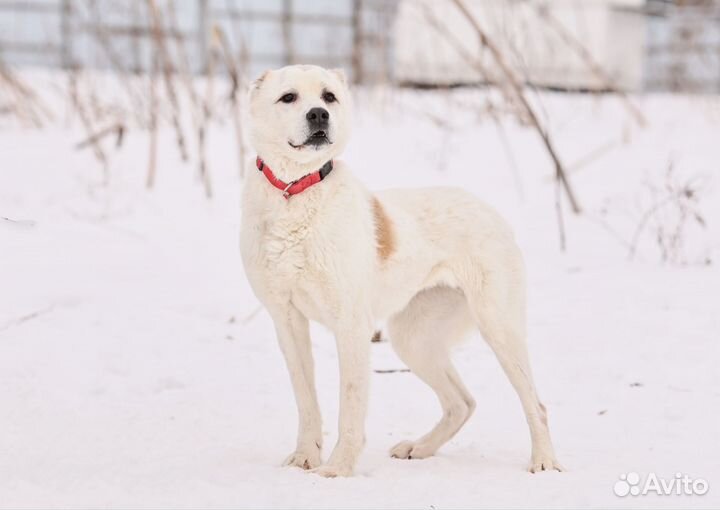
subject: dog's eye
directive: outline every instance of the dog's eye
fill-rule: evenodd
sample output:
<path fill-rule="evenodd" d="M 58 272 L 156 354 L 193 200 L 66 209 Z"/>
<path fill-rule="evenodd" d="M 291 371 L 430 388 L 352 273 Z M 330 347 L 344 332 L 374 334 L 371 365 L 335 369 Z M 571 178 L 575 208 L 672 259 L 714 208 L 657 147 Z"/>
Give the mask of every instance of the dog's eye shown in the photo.
<path fill-rule="evenodd" d="M 297 94 L 293 93 L 287 93 L 280 98 L 279 101 L 285 103 L 293 103 L 297 98 Z"/>
<path fill-rule="evenodd" d="M 327 103 L 333 103 L 337 101 L 337 100 L 336 96 L 331 92 L 328 91 L 324 92 L 322 96 L 323 100 Z"/>

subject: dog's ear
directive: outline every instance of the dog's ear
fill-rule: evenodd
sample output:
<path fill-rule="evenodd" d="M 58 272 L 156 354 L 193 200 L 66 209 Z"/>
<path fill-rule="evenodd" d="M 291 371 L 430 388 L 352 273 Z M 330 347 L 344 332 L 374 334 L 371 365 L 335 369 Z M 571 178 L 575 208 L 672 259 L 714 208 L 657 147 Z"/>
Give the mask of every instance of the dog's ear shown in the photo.
<path fill-rule="evenodd" d="M 264 82 L 271 72 L 270 70 L 266 70 L 266 71 L 262 73 L 259 77 L 252 82 L 250 86 L 250 94 L 252 95 L 256 93 L 261 87 Z"/>
<path fill-rule="evenodd" d="M 336 76 L 341 82 L 343 85 L 347 86 L 348 82 L 347 81 L 347 77 L 345 71 L 341 68 L 335 68 L 330 70 L 330 72 Z"/>

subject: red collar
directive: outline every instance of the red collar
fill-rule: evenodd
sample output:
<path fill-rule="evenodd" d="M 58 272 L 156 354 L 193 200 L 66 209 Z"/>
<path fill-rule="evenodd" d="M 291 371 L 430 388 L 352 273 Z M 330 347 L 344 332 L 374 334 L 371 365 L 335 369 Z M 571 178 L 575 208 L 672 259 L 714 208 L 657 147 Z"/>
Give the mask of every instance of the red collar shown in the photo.
<path fill-rule="evenodd" d="M 272 170 L 268 167 L 260 157 L 256 157 L 256 166 L 264 175 L 271 184 L 283 192 L 283 196 L 287 199 L 292 195 L 298 194 L 313 185 L 323 180 L 333 169 L 333 161 L 331 160 L 326 163 L 319 170 L 287 183 L 276 177 Z"/>

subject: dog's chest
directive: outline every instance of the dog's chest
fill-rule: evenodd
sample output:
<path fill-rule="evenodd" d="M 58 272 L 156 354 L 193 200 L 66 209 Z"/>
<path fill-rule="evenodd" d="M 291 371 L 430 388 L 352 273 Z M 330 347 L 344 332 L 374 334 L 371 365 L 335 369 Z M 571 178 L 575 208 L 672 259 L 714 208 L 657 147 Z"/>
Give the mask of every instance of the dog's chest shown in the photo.
<path fill-rule="evenodd" d="M 328 259 L 331 255 L 327 249 L 327 244 L 321 242 L 322 234 L 321 227 L 314 222 L 312 218 L 305 218 L 299 221 L 295 219 L 273 219 L 265 222 L 262 237 L 259 241 L 260 251 L 257 266 L 264 286 L 272 295 L 281 296 L 291 300 L 306 317 L 320 322 L 324 322 L 327 305 L 324 301 L 324 289 L 327 283 L 326 267 L 331 266 Z"/>
<path fill-rule="evenodd" d="M 290 276 L 301 272 L 307 269 L 308 249 L 312 243 L 310 226 L 302 221 L 268 221 L 261 243 L 261 248 L 266 267 L 275 273 Z"/>
<path fill-rule="evenodd" d="M 258 219 L 256 245 L 259 250 L 256 264 L 267 280 L 272 281 L 274 286 L 291 287 L 317 272 L 327 254 L 317 239 L 322 236 L 322 225 L 317 220 L 317 212 L 312 208 L 296 208 L 278 211 Z"/>

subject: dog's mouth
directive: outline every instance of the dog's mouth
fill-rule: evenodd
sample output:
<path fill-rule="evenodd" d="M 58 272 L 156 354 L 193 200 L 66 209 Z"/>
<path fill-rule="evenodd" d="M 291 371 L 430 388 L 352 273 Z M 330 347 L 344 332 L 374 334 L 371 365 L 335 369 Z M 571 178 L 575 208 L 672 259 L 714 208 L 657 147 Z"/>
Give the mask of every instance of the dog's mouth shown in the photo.
<path fill-rule="evenodd" d="M 308 146 L 317 149 L 323 146 L 327 145 L 331 145 L 333 142 L 329 139 L 327 135 L 327 131 L 323 130 L 318 130 L 310 135 L 303 143 L 298 145 L 288 141 L 288 144 L 292 147 L 296 149 L 301 149 Z"/>

